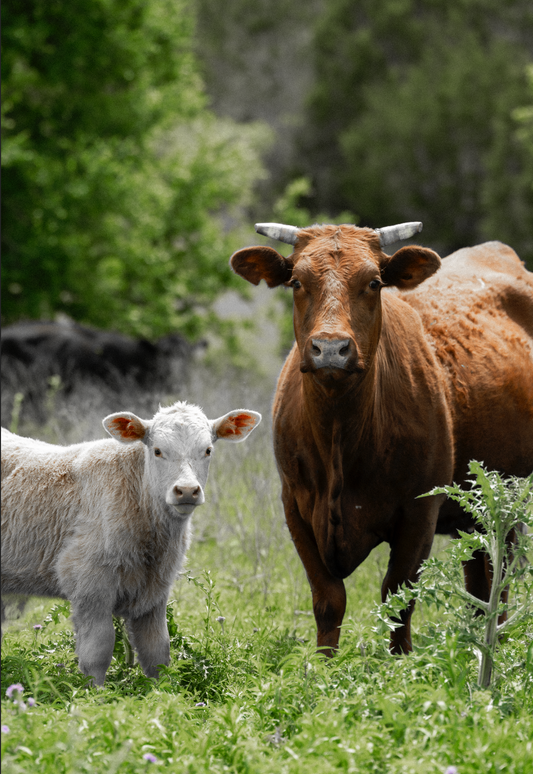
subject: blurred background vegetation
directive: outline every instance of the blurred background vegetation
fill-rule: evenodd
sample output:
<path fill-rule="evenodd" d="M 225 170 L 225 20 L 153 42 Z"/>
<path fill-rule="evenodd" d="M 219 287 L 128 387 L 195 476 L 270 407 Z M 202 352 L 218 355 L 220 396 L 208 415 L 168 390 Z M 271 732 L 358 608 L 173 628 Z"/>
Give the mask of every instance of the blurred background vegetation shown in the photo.
<path fill-rule="evenodd" d="M 289 0 L 133 0 L 8 0 L 3 5 L 2 117 L 3 227 L 2 322 L 67 314 L 80 322 L 149 338 L 178 330 L 193 340 L 214 327 L 231 339 L 231 328 L 220 323 L 214 303 L 229 289 L 246 292 L 227 266 L 233 249 L 255 242 L 253 220 L 285 220 L 299 226 L 315 220 L 353 220 L 375 227 L 413 218 L 424 222 L 424 242 L 443 253 L 488 239 L 505 240 L 533 268 L 533 10 L 530 0 L 314 0 L 304 4 Z"/>

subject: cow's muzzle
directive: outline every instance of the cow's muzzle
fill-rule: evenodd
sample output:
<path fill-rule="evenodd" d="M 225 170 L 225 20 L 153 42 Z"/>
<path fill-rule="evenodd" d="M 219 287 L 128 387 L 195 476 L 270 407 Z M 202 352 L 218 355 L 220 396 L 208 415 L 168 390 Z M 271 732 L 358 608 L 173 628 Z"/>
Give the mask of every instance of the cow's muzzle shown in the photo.
<path fill-rule="evenodd" d="M 301 366 L 301 371 L 305 373 L 309 371 L 315 372 L 325 368 L 329 375 L 333 375 L 337 371 L 339 376 L 362 372 L 364 368 L 355 342 L 350 338 L 315 338 L 311 337 L 308 341 L 304 357 Z"/>
<path fill-rule="evenodd" d="M 183 485 L 178 483 L 174 485 L 168 494 L 167 499 L 167 503 L 174 506 L 178 513 L 182 515 L 189 515 L 193 511 L 195 507 L 201 504 L 205 501 L 204 493 L 202 488 L 199 484 L 189 485 Z"/>

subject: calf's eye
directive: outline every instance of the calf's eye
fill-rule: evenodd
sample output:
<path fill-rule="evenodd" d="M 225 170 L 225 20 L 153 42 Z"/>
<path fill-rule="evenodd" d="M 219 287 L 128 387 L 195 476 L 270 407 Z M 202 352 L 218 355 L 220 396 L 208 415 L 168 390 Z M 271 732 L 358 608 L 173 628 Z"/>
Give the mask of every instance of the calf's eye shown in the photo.
<path fill-rule="evenodd" d="M 159 457 L 162 456 L 162 453 L 160 449 L 156 447 L 155 446 L 154 451 L 155 456 Z"/>
<path fill-rule="evenodd" d="M 370 289 L 375 290 L 379 289 L 381 287 L 382 283 L 379 279 L 375 279 L 371 281 L 370 280 L 369 287 Z"/>
<path fill-rule="evenodd" d="M 293 289 L 297 289 L 301 287 L 301 283 L 298 279 L 295 279 L 291 280 L 290 284 Z"/>
<path fill-rule="evenodd" d="M 206 456 L 210 456 L 212 452 L 212 448 L 210 447 L 206 449 L 205 454 Z"/>

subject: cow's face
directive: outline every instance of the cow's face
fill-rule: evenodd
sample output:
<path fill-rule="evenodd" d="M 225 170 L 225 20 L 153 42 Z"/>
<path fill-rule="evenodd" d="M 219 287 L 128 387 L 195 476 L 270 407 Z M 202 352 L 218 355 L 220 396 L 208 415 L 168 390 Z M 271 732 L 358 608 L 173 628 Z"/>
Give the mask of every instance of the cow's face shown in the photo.
<path fill-rule="evenodd" d="M 384 285 L 395 285 L 404 289 L 412 288 L 436 271 L 440 264 L 440 258 L 431 250 L 414 246 L 404 247 L 392 256 L 386 255 L 381 249 L 378 236 L 371 229 L 361 229 L 351 226 L 316 226 L 299 231 L 294 254 L 285 259 L 272 248 L 248 248 L 239 251 L 230 259 L 233 270 L 256 285 L 263 277 L 271 287 L 284 284 L 292 288 L 294 296 L 294 330 L 300 356 L 300 371 L 311 374 L 317 381 L 329 385 L 363 374 L 370 368 L 378 344 L 381 327 L 381 290 Z"/>
<path fill-rule="evenodd" d="M 163 497 L 166 503 L 174 507 L 176 514 L 188 517 L 197 506 L 205 502 L 204 488 L 207 480 L 208 472 L 216 441 L 221 439 L 236 442 L 244 441 L 261 420 L 261 414 L 244 409 L 233 411 L 215 420 L 209 420 L 198 407 L 183 403 L 178 403 L 166 409 L 161 409 L 152 420 L 143 420 L 128 412 L 110 415 L 103 420 L 104 427 L 113 437 L 122 442 L 142 441 L 145 445 L 146 472 L 151 492 L 157 497 Z"/>

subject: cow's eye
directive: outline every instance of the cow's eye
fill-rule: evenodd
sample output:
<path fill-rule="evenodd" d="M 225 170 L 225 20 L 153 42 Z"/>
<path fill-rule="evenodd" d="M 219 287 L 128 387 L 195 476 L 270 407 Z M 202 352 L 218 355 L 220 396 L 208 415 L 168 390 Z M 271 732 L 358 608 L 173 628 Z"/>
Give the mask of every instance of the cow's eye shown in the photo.
<path fill-rule="evenodd" d="M 382 284 L 381 280 L 375 279 L 369 282 L 369 289 L 376 290 L 380 288 Z"/>
<path fill-rule="evenodd" d="M 162 455 L 162 453 L 160 449 L 156 447 L 154 449 L 154 455 L 158 457 L 161 457 Z"/>
<path fill-rule="evenodd" d="M 212 447 L 208 447 L 205 452 L 206 457 L 207 456 L 211 456 L 212 451 Z"/>
<path fill-rule="evenodd" d="M 297 279 L 293 279 L 290 281 L 290 285 L 293 289 L 297 289 L 301 287 L 301 282 Z"/>

